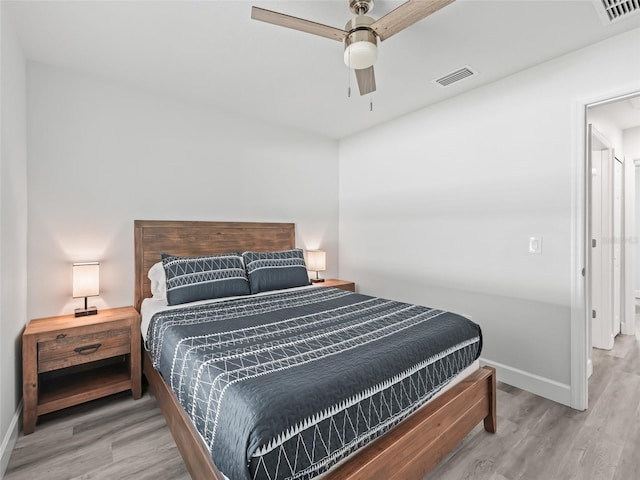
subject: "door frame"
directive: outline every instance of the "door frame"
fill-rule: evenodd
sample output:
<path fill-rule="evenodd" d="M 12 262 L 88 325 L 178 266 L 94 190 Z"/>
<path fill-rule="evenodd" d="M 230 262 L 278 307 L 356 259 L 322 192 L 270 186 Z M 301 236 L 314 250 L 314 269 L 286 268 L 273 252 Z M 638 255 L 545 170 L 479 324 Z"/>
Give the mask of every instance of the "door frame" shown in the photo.
<path fill-rule="evenodd" d="M 590 200 L 590 171 L 587 177 L 587 155 L 589 144 L 587 121 L 587 107 L 613 102 L 640 95 L 638 90 L 630 91 L 628 87 L 594 96 L 576 99 L 573 105 L 573 115 L 572 142 L 574 149 L 572 161 L 571 209 L 572 213 L 571 238 L 571 272 L 570 359 L 570 376 L 571 382 L 570 407 L 585 411 L 588 407 L 588 379 L 587 375 L 588 355 L 590 347 L 587 333 L 589 318 L 587 306 L 589 300 L 586 286 L 590 280 L 590 267 L 588 257 L 589 230 Z"/>
<path fill-rule="evenodd" d="M 628 215 L 633 218 L 635 228 L 633 234 L 637 243 L 640 244 L 640 222 L 634 222 L 638 217 L 636 209 L 640 210 L 640 206 L 637 201 L 640 190 L 640 182 L 636 182 L 640 168 L 640 157 L 638 158 L 633 158 L 630 162 L 629 170 L 634 179 L 635 186 L 634 199 L 634 209 L 628 212 Z M 634 294 L 631 300 L 635 311 L 636 298 L 640 298 L 640 282 L 635 283 L 640 277 L 637 271 L 635 277 L 630 281 L 634 282 Z M 637 263 L 640 262 L 640 248 L 636 247 L 632 251 L 631 259 L 633 264 L 640 268 Z M 635 314 L 633 317 L 633 328 L 637 327 L 635 324 Z M 634 257 L 638 254 L 637 258 Z"/>

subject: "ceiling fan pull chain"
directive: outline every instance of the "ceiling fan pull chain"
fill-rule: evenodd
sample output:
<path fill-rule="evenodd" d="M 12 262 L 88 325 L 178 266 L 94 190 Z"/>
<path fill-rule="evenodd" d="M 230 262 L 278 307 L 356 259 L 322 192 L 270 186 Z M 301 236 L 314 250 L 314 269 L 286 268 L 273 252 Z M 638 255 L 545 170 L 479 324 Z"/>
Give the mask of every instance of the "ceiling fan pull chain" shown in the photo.
<path fill-rule="evenodd" d="M 370 112 L 373 112 L 373 99 L 371 94 L 370 99 Z"/>

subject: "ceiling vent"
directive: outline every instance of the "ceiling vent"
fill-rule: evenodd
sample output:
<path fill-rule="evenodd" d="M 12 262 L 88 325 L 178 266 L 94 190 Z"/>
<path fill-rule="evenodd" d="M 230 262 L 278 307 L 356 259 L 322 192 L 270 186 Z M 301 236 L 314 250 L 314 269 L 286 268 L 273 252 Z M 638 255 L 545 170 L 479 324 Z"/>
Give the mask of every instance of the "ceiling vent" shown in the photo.
<path fill-rule="evenodd" d="M 477 72 L 469 66 L 467 65 L 455 71 L 445 75 L 433 81 L 435 83 L 443 87 L 447 87 L 453 84 L 473 76 L 477 75 Z"/>
<path fill-rule="evenodd" d="M 599 15 L 603 23 L 607 25 L 627 18 L 633 15 L 640 13 L 640 0 L 592 0 Z"/>

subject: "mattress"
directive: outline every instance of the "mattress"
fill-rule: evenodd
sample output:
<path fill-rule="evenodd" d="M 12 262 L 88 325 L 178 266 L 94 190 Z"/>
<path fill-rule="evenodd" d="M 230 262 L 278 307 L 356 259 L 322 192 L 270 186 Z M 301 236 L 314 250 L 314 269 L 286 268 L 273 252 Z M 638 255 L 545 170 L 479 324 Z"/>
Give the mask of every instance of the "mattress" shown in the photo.
<path fill-rule="evenodd" d="M 236 480 L 287 479 L 309 479 L 317 477 L 364 445 L 388 431 L 442 390 L 461 372 L 477 361 L 482 345 L 481 329 L 468 319 L 449 312 L 357 294 L 333 288 L 306 288 L 169 309 L 154 313 L 148 321 L 146 344 L 155 368 L 159 370 L 198 430 L 216 465 L 227 477 Z"/>

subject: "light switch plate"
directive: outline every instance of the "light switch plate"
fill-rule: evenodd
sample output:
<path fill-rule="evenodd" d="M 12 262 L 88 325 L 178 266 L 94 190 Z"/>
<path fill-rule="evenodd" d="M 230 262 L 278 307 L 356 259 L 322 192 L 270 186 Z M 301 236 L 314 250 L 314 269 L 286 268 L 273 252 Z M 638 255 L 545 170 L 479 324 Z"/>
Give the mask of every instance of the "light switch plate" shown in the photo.
<path fill-rule="evenodd" d="M 536 236 L 530 236 L 529 239 L 529 243 L 528 252 L 534 254 L 542 254 L 542 236 L 538 235 L 534 235 Z"/>

